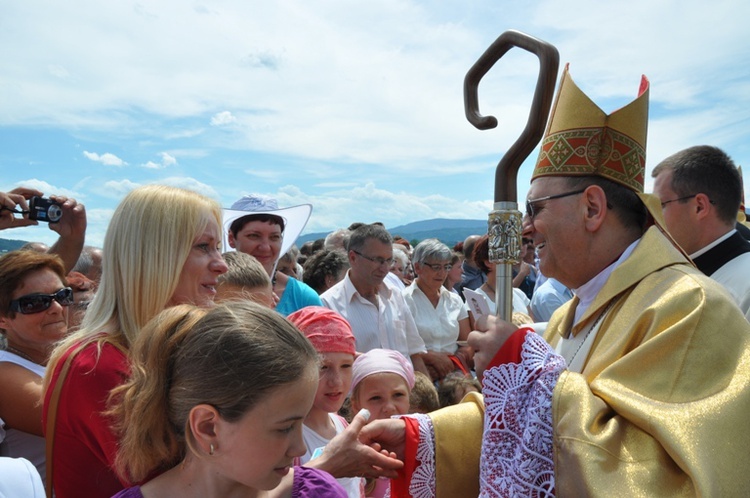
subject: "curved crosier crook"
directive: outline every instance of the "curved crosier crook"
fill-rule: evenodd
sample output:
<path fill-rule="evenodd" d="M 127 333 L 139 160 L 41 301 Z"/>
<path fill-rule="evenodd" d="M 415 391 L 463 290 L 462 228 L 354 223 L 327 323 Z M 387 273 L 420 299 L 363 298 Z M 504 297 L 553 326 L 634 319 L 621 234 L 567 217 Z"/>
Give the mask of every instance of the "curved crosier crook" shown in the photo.
<path fill-rule="evenodd" d="M 500 35 L 490 47 L 484 52 L 467 73 L 464 80 L 464 101 L 466 118 L 477 128 L 483 130 L 495 128 L 499 121 L 493 116 L 481 116 L 478 107 L 478 86 L 481 79 L 506 52 L 515 46 L 535 54 L 539 58 L 540 70 L 527 124 L 520 136 L 502 158 L 497 166 L 495 180 L 495 202 L 517 202 L 517 174 L 522 164 L 542 138 L 553 98 L 559 63 L 559 53 L 553 45 L 518 31 L 510 30 Z"/>
<path fill-rule="evenodd" d="M 496 265 L 495 298 L 496 314 L 505 321 L 512 321 L 512 265 L 519 263 L 521 236 L 521 214 L 518 210 L 517 199 L 517 175 L 521 165 L 542 138 L 553 98 L 559 63 L 559 54 L 554 46 L 518 31 L 510 30 L 500 35 L 469 70 L 464 81 L 464 98 L 466 118 L 477 128 L 483 130 L 495 128 L 498 122 L 494 116 L 480 116 L 478 108 L 478 86 L 481 79 L 504 54 L 515 46 L 536 54 L 540 62 L 540 70 L 528 120 L 523 132 L 501 159 L 496 169 L 495 180 L 495 203 L 488 220 L 489 252 L 490 262 Z"/>

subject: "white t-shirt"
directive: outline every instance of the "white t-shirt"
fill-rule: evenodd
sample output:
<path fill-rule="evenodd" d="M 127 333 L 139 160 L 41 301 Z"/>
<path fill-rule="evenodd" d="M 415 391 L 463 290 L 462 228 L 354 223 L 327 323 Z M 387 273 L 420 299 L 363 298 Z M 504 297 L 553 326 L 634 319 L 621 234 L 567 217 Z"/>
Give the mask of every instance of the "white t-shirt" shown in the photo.
<path fill-rule="evenodd" d="M 24 458 L 31 462 L 36 468 L 43 480 L 45 476 L 45 463 L 46 459 L 45 446 L 45 438 L 15 429 L 4 427 L 5 436 L 0 445 L 0 454 L 15 458 Z M 45 367 L 34 363 L 13 353 L 4 350 L 0 350 L 0 362 L 7 362 L 16 364 L 36 374 L 43 378 L 45 371 Z"/>
<path fill-rule="evenodd" d="M 40 476 L 34 467 L 28 460 L 21 458 L 0 457 L 0 498 L 14 498 L 18 497 L 29 498 L 46 498 L 45 490 Z"/>
<path fill-rule="evenodd" d="M 304 456 L 300 457 L 300 463 L 303 465 L 312 459 L 312 455 L 318 450 L 318 454 L 331 441 L 321 436 L 312 429 L 303 424 L 302 429 L 303 437 L 307 450 Z M 364 490 L 361 478 L 338 478 L 337 481 L 347 492 L 349 498 L 360 498 L 364 496 L 363 492 Z M 341 417 L 334 413 L 328 414 L 334 425 L 337 434 L 341 433 L 345 429 L 347 424 Z"/>

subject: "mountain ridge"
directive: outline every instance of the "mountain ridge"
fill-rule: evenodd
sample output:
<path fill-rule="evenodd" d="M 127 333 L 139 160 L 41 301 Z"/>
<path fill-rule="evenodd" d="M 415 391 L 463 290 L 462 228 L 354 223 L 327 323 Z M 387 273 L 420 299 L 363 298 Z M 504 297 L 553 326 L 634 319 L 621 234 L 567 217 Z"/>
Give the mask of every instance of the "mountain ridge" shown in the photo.
<path fill-rule="evenodd" d="M 387 229 L 392 235 L 401 237 L 411 242 L 424 240 L 428 238 L 436 238 L 450 247 L 463 240 L 470 235 L 477 234 L 483 234 L 487 232 L 487 220 L 457 219 L 437 218 L 417 221 Z M 297 240 L 297 247 L 306 242 L 324 238 L 329 232 L 318 232 L 301 235 Z"/>

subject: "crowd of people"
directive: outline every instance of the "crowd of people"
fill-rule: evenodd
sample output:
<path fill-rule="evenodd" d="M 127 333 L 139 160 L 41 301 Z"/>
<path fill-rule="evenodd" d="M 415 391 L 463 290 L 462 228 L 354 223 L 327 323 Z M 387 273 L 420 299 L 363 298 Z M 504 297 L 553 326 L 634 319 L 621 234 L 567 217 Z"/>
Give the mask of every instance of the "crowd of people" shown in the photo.
<path fill-rule="evenodd" d="M 575 86 L 566 69 L 528 192 L 518 262 L 513 268 L 512 322 L 495 319 L 496 266 L 490 259 L 489 234 L 474 234 L 451 246 L 434 238 L 411 244 L 379 223 L 354 223 L 314 242 L 295 245 L 312 211 L 309 205 L 280 208 L 274 199 L 258 194 L 245 195 L 226 210 L 205 195 L 174 187 L 151 185 L 133 189 L 115 209 L 101 249 L 85 245 L 86 209 L 72 198 L 50 197 L 62 211 L 60 222 L 47 225 L 60 236 L 50 248 L 36 243 L 0 256 L 0 492 L 20 496 L 88 497 L 235 496 L 312 497 L 606 495 L 743 496 L 749 483 L 742 463 L 750 438 L 745 418 L 750 405 L 750 258 L 740 173 L 728 155 L 714 146 L 691 147 L 666 158 L 653 169 L 654 195 L 643 194 L 648 84 L 645 80 L 636 101 L 606 116 Z M 21 188 L 0 195 L 0 230 L 29 225 L 28 201 L 43 192 Z M 595 139 L 612 146 L 584 147 L 581 141 Z"/>

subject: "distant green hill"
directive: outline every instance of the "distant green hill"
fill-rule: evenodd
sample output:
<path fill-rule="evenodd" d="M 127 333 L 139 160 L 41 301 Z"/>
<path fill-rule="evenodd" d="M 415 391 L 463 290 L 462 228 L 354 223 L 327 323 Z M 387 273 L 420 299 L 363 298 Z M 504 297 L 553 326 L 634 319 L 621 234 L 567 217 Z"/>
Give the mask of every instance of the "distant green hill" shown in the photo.
<path fill-rule="evenodd" d="M 386 227 L 391 234 L 400 236 L 411 242 L 424 240 L 428 238 L 436 238 L 450 247 L 454 246 L 457 242 L 462 241 L 469 235 L 487 233 L 487 220 L 447 219 L 440 218 L 415 222 L 391 228 Z M 304 234 L 297 239 L 298 246 L 308 241 L 326 237 L 329 232 Z"/>
<path fill-rule="evenodd" d="M 4 253 L 10 251 L 18 249 L 28 242 L 26 241 L 20 240 L 4 239 L 0 239 L 0 253 Z"/>

